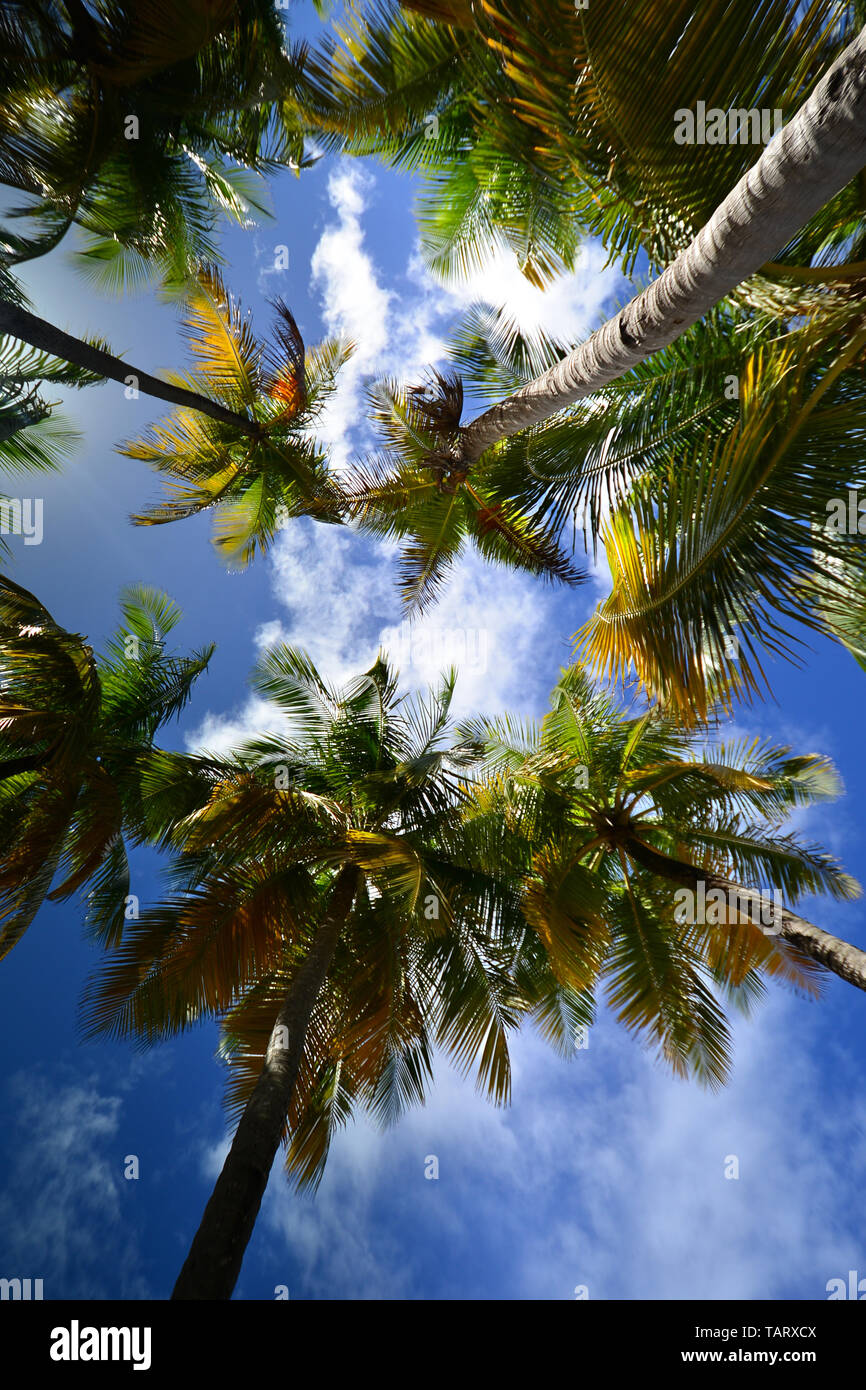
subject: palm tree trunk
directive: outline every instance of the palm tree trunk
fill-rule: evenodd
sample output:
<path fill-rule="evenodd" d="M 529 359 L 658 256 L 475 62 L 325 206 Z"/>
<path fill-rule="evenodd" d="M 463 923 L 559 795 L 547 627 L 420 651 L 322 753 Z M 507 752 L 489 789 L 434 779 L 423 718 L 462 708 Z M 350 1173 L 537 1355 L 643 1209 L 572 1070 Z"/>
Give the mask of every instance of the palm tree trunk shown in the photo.
<path fill-rule="evenodd" d="M 866 165 L 866 32 L 864 28 L 819 82 L 809 98 L 722 203 L 688 248 L 642 293 L 555 366 L 479 416 L 461 431 L 458 463 L 471 464 L 492 444 L 548 417 L 613 380 L 675 340 L 737 286 L 775 257 L 797 231 Z"/>
<path fill-rule="evenodd" d="M 248 434 L 255 434 L 259 428 L 256 422 L 186 388 L 174 386 L 134 367 L 114 355 L 70 335 L 45 320 L 6 300 L 0 298 L 0 335 L 8 335 L 103 377 L 125 384 L 134 375 L 136 388 L 146 395 L 202 413 L 217 421 L 232 425 Z"/>
<path fill-rule="evenodd" d="M 241 1118 L 230 1149 L 172 1293 L 172 1300 L 207 1300 L 230 1299 L 251 1236 L 281 1137 L 296 1081 L 311 1013 L 328 972 L 341 930 L 352 907 L 358 879 L 358 868 L 348 865 L 340 871 L 334 883 L 326 916 L 318 929 L 310 951 L 287 994 L 272 1031 L 262 1070 Z"/>
<path fill-rule="evenodd" d="M 739 910 L 758 926 L 772 922 L 779 935 L 802 953 L 857 988 L 866 991 L 866 952 L 830 934 L 801 918 L 784 905 L 780 909 L 754 889 L 746 887 L 682 861 L 671 858 L 630 835 L 623 843 L 623 848 L 630 857 L 653 874 L 696 891 L 699 883 L 703 883 L 706 891 L 720 889 L 729 901 L 732 894 L 736 895 Z"/>
<path fill-rule="evenodd" d="M 26 772 L 39 770 L 49 762 L 49 753 L 45 752 L 28 755 L 24 755 L 20 757 L 0 762 L 0 781 L 19 775 Z"/>

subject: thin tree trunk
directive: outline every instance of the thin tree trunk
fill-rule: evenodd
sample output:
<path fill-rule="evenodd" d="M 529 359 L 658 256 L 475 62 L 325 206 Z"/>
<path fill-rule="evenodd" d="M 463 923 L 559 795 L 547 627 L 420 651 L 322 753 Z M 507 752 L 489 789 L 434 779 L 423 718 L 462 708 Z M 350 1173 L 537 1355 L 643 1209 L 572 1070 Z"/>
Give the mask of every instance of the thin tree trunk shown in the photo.
<path fill-rule="evenodd" d="M 317 931 L 314 942 L 284 1001 L 273 1028 L 261 1074 L 246 1105 L 231 1146 L 172 1294 L 172 1300 L 206 1300 L 229 1299 L 236 1283 L 279 1145 L 302 1057 L 309 1020 L 328 971 L 341 930 L 352 907 L 359 874 L 354 865 L 342 868 L 334 883 L 326 915 Z"/>
<path fill-rule="evenodd" d="M 48 752 L 28 755 L 0 762 L 0 781 L 2 781 L 25 772 L 40 770 L 48 763 L 50 754 Z"/>
<path fill-rule="evenodd" d="M 613 380 L 674 341 L 736 287 L 775 257 L 799 229 L 866 166 L 866 32 L 864 28 L 819 82 L 809 98 L 722 203 L 688 248 L 642 293 L 555 366 L 483 413 L 462 430 L 454 464 L 470 464 L 495 442 L 543 420 Z"/>
<path fill-rule="evenodd" d="M 739 910 L 758 926 L 773 925 L 775 932 L 805 955 L 857 988 L 866 991 L 866 952 L 826 932 L 800 917 L 784 905 L 780 907 L 762 896 L 757 890 L 736 884 L 718 875 L 711 874 L 693 865 L 669 857 L 630 835 L 623 843 L 624 850 L 634 860 L 654 875 L 696 891 L 699 883 L 703 883 L 707 892 L 716 889 L 722 890 L 729 902 L 732 894 L 736 895 Z"/>
<path fill-rule="evenodd" d="M 131 376 L 135 378 L 136 389 L 149 396 L 194 410 L 222 423 L 230 424 L 248 434 L 255 434 L 259 428 L 256 422 L 186 388 L 176 387 L 137 368 L 117 357 L 71 335 L 24 309 L 0 298 L 0 333 L 19 339 L 40 350 L 125 385 Z"/>

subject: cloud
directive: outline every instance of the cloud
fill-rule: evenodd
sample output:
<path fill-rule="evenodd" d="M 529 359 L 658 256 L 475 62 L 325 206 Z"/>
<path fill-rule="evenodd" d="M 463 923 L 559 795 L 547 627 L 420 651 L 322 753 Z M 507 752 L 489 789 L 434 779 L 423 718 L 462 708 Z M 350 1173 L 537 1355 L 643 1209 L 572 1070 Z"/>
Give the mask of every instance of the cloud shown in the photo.
<path fill-rule="evenodd" d="M 18 1143 L 0 1202 L 0 1272 L 6 1277 L 43 1278 L 45 1298 L 146 1298 L 151 1296 L 145 1280 L 137 1273 L 141 1265 L 136 1236 L 129 1231 L 124 1189 L 132 1186 L 123 1177 L 123 1151 L 118 1138 L 122 1097 L 105 1093 L 94 1080 L 67 1082 L 33 1067 L 12 1077 L 7 1085 L 13 1102 Z"/>
<path fill-rule="evenodd" d="M 187 749 L 220 756 L 254 735 L 275 732 L 281 727 L 282 721 L 271 702 L 257 697 L 250 697 L 237 713 L 220 715 L 209 711 L 198 726 L 186 736 Z"/>
<path fill-rule="evenodd" d="M 495 568 L 469 552 L 455 567 L 441 600 L 428 614 L 411 622 L 402 617 L 396 594 L 395 548 L 345 528 L 329 528 L 304 519 L 285 527 L 271 553 L 273 593 L 286 615 L 259 628 L 254 637 L 258 649 L 281 642 L 304 647 L 329 682 L 338 685 L 371 665 L 382 646 L 401 674 L 403 688 L 427 689 L 452 662 L 460 672 L 453 709 L 457 718 L 479 710 L 494 714 L 506 709 L 541 714 L 546 706 L 547 694 L 570 657 L 568 635 L 578 626 L 590 602 L 590 589 L 565 591 L 542 585 L 532 577 Z M 218 751 L 275 724 L 272 708 L 252 697 L 241 709 L 222 716 L 211 712 L 187 738 L 188 746 Z"/>
<path fill-rule="evenodd" d="M 364 237 L 360 219 L 374 180 L 356 164 L 338 163 L 328 179 L 328 195 L 339 220 L 326 228 L 314 250 L 311 261 L 312 284 L 321 290 L 321 313 L 327 334 L 349 338 L 355 345 L 355 355 L 343 369 L 338 388 L 323 417 L 318 434 L 329 447 L 333 466 L 342 467 L 349 460 L 352 428 L 363 412 L 362 381 L 384 354 L 388 340 L 388 317 L 393 294 L 380 286 L 371 257 L 364 247 Z"/>
<path fill-rule="evenodd" d="M 567 645 L 545 634 L 555 626 L 563 595 L 540 585 L 531 578 L 492 567 L 471 552 L 456 566 L 440 603 L 428 614 L 411 622 L 402 618 L 395 600 L 394 549 L 347 530 L 336 536 L 311 522 L 284 530 L 273 558 L 273 583 L 278 599 L 290 613 L 279 629 L 282 640 L 304 644 L 331 679 L 339 683 L 372 663 L 380 644 L 390 653 L 407 686 L 420 689 L 436 681 L 449 662 L 460 662 L 455 712 L 461 713 L 537 704 L 567 656 Z"/>
<path fill-rule="evenodd" d="M 389 651 L 408 685 L 425 688 L 452 662 L 461 670 L 454 712 L 541 709 L 560 668 L 570 657 L 570 637 L 607 581 L 603 556 L 597 568 L 587 565 L 594 583 L 581 593 L 551 590 L 532 579 L 484 563 L 471 551 L 454 567 L 443 597 L 431 615 L 408 624 L 400 613 L 396 589 L 395 546 L 351 532 L 294 522 L 279 535 L 270 557 L 274 593 L 289 617 L 263 625 L 255 635 L 258 648 L 282 641 L 303 645 L 331 681 L 339 683 L 372 663 L 380 643 Z M 439 285 L 414 253 L 405 271 L 385 284 L 366 245 L 362 218 L 375 194 L 375 179 L 356 162 L 344 161 L 333 167 L 327 191 L 336 219 L 326 226 L 312 255 L 311 269 L 326 332 L 351 338 L 357 346 L 318 430 L 337 469 L 375 442 L 365 420 L 364 385 L 369 378 L 389 374 L 403 380 L 419 380 L 425 366 L 441 361 L 447 332 L 465 307 L 481 298 L 506 305 L 528 329 L 541 325 L 566 341 L 588 335 L 617 284 L 616 272 L 603 270 L 603 253 L 592 244 L 583 249 L 578 270 L 541 292 L 525 281 L 511 252 L 492 251 L 489 263 L 460 285 Z M 261 728 L 270 714 L 261 701 L 251 700 L 239 711 L 222 716 L 210 714 L 188 740 L 189 746 L 218 750 Z"/>
<path fill-rule="evenodd" d="M 856 1192 L 856 1175 L 864 1163 L 864 1103 L 827 1100 L 814 1058 L 815 1018 L 808 1005 L 777 995 L 756 1021 L 736 1028 L 742 1051 L 732 1082 L 720 1096 L 670 1078 L 606 1015 L 590 1034 L 590 1047 L 568 1063 L 555 1061 L 535 1036 L 522 1035 L 515 1044 L 514 1106 L 495 1111 L 442 1063 L 428 1107 L 412 1111 L 384 1135 L 362 1121 L 336 1138 L 323 1184 L 314 1199 L 293 1194 L 279 1170 L 272 1176 L 257 1238 L 262 1268 L 283 1270 L 293 1298 L 445 1298 L 458 1288 L 460 1298 L 573 1299 L 577 1285 L 587 1285 L 590 1299 L 825 1299 L 827 1280 L 864 1266 L 865 1227 Z M 849 1052 L 837 1064 L 855 1086 L 857 1059 Z M 424 1179 L 425 1160 L 432 1153 L 439 1158 L 439 1180 Z M 244 1284 L 249 1297 L 260 1275 L 251 1262 Z"/>
<path fill-rule="evenodd" d="M 460 280 L 439 281 L 427 268 L 417 250 L 409 262 L 409 278 L 427 296 L 436 296 L 443 309 L 462 310 L 479 301 L 505 309 L 527 333 L 543 328 L 551 337 L 572 345 L 589 335 L 606 315 L 606 306 L 623 281 L 618 271 L 605 266 L 606 254 L 597 242 L 588 242 L 581 248 L 574 271 L 555 280 L 543 290 L 531 284 L 522 273 L 514 253 L 501 247 L 492 248 L 484 264 Z"/>

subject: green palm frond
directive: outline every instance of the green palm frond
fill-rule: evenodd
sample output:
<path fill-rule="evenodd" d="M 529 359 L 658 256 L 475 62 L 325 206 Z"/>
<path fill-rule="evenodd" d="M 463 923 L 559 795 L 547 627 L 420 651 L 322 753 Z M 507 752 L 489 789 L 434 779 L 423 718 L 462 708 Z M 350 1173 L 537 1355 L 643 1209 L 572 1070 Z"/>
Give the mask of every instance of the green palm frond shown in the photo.
<path fill-rule="evenodd" d="M 754 325 L 722 308 L 717 310 L 670 346 L 583 401 L 539 426 L 502 441 L 490 457 L 491 487 L 556 533 L 571 529 L 573 545 L 579 528 L 594 545 L 609 508 L 624 504 L 635 481 L 645 479 L 648 490 L 659 485 L 674 458 L 735 426 L 739 417 L 740 376 L 760 335 Z"/>
<path fill-rule="evenodd" d="M 166 421 L 150 427 L 142 437 L 120 446 L 125 456 L 146 461 L 167 479 L 168 499 L 132 518 L 140 525 L 164 524 L 214 509 L 214 546 L 230 566 L 246 567 L 258 551 L 265 554 L 285 520 L 306 514 L 331 523 L 341 521 L 342 498 L 314 436 L 314 424 L 349 352 L 348 344 L 327 343 L 307 356 L 298 326 L 283 301 L 275 301 L 276 325 L 271 341 L 257 339 L 250 320 L 229 294 L 215 265 L 202 267 L 196 283 L 187 286 L 184 325 L 196 365 L 188 376 L 171 375 L 171 379 L 248 418 L 251 428 L 233 427 L 179 406 Z"/>
<path fill-rule="evenodd" d="M 827 516 L 827 500 L 845 494 L 851 471 L 850 442 L 863 430 L 859 383 L 843 373 L 864 349 L 862 332 L 840 346 L 821 370 L 809 370 L 824 344 L 816 342 L 813 328 L 800 343 L 802 355 L 794 361 L 791 345 L 753 355 L 743 377 L 740 420 L 729 433 L 677 458 L 664 477 L 633 488 L 622 508 L 614 512 L 603 533 L 614 582 L 612 593 L 577 636 L 578 646 L 597 670 L 621 680 L 632 667 L 648 693 L 674 708 L 683 720 L 708 718 L 711 686 L 727 704 L 734 690 L 743 698 L 757 693 L 767 682 L 763 661 L 768 653 L 793 658 L 802 640 L 792 629 L 793 623 L 833 634 L 819 608 L 809 600 L 810 588 L 833 579 L 827 557 L 844 558 L 849 538 L 825 533 L 821 552 L 812 546 L 815 524 Z"/>
<path fill-rule="evenodd" d="M 458 435 L 463 399 L 462 381 L 454 374 L 436 373 L 422 386 L 404 389 L 389 381 L 378 382 L 370 394 L 372 418 L 388 451 L 355 464 L 341 483 L 341 500 L 347 517 L 356 522 L 361 530 L 403 542 L 398 574 L 399 587 L 406 607 L 422 611 L 437 599 L 454 564 L 470 543 L 491 562 L 533 574 L 550 582 L 578 585 L 585 577 L 577 570 L 543 521 L 529 516 L 490 485 L 492 465 L 485 460 L 468 473 L 459 469 L 451 451 Z"/>
<path fill-rule="evenodd" d="M 619 1020 L 633 1033 L 642 1034 L 655 1043 L 662 1057 L 678 1076 L 692 1074 L 715 1090 L 728 1079 L 732 1039 L 723 1014 L 700 964 L 673 931 L 662 919 L 633 882 L 610 902 L 614 944 L 606 969 L 609 1001 Z"/>
<path fill-rule="evenodd" d="M 197 678 L 206 670 L 213 648 L 180 658 L 164 651 L 164 637 L 179 621 L 180 611 L 166 595 L 140 585 L 124 591 L 120 602 L 125 623 L 97 657 L 81 636 L 64 630 L 32 593 L 4 578 L 0 580 L 0 666 L 4 676 L 0 716 L 0 915 L 7 949 L 12 946 L 32 920 L 44 899 L 64 899 L 88 889 L 87 928 L 105 944 L 117 943 L 123 931 L 129 880 L 125 841 L 140 842 L 149 832 L 140 782 L 159 727 L 184 709 Z"/>
<path fill-rule="evenodd" d="M 303 139 L 297 124 L 277 113 L 301 72 L 303 48 L 285 46 L 283 27 L 272 5 L 253 0 L 238 4 L 142 0 L 142 4 L 104 3 L 70 8 L 41 1 L 4 9 L 0 79 L 5 93 L 0 121 L 0 180 L 28 197 L 6 217 L 27 223 L 24 235 L 3 228 L 4 256 L 14 263 L 40 255 L 57 244 L 74 221 L 85 235 L 77 259 L 102 287 L 130 288 L 155 272 L 181 282 L 197 263 L 216 257 L 215 226 L 220 215 L 247 224 L 253 214 L 268 211 L 258 175 L 297 155 L 303 159 Z"/>
<path fill-rule="evenodd" d="M 44 397 L 40 389 L 46 382 L 74 389 L 102 381 L 94 373 L 35 350 L 18 340 L 3 337 L 0 341 L 0 469 L 11 472 L 55 470 L 79 442 L 81 436 Z"/>

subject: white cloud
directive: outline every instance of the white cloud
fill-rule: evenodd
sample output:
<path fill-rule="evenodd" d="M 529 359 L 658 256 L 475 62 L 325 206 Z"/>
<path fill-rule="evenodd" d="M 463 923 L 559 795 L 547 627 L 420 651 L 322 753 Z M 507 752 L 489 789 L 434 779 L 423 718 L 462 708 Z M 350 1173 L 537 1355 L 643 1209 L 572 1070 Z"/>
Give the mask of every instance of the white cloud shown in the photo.
<path fill-rule="evenodd" d="M 455 711 L 461 714 L 482 708 L 490 711 L 533 703 L 538 693 L 538 673 L 549 672 L 551 685 L 567 651 L 550 642 L 547 662 L 543 655 L 544 631 L 557 597 L 528 577 L 493 568 L 472 553 L 456 566 L 439 604 L 427 615 L 410 623 L 401 618 L 395 596 L 394 549 L 345 530 L 336 535 L 310 523 L 284 530 L 274 554 L 274 587 L 290 618 L 282 624 L 281 639 L 306 646 L 331 681 L 339 683 L 371 663 L 381 642 L 389 652 L 408 686 L 420 689 L 437 680 L 443 669 L 462 654 Z"/>
<path fill-rule="evenodd" d="M 123 1179 L 124 1146 L 120 1134 L 121 1097 L 105 1094 L 93 1080 L 68 1082 L 33 1068 L 15 1075 L 8 1084 L 15 1100 L 16 1127 L 21 1138 L 0 1199 L 0 1271 L 5 1277 L 42 1278 L 44 1298 L 147 1298 L 151 1293 L 138 1271 L 141 1265 L 136 1238 L 129 1225 L 124 1188 L 136 1188 Z"/>
<path fill-rule="evenodd" d="M 522 273 L 513 253 L 502 248 L 492 248 L 485 263 L 464 279 L 443 284 L 435 279 L 416 252 L 409 264 L 409 278 L 427 294 L 436 294 L 444 309 L 446 304 L 453 310 L 461 310 L 478 301 L 504 308 L 528 333 L 542 328 L 551 336 L 569 345 L 579 342 L 597 327 L 606 305 L 622 281 L 618 271 L 605 267 L 606 255 L 598 243 L 588 242 L 581 248 L 575 271 L 560 277 L 543 290 L 531 284 Z"/>
<path fill-rule="evenodd" d="M 255 644 L 260 647 L 281 641 L 305 648 L 328 681 L 338 685 L 371 665 L 381 644 L 400 671 L 403 688 L 426 689 L 453 661 L 460 673 L 453 707 L 456 718 L 480 710 L 492 714 L 507 708 L 525 714 L 543 712 L 548 692 L 571 655 L 568 635 L 577 627 L 590 601 L 589 589 L 573 591 L 549 588 L 530 577 L 491 566 L 470 552 L 455 567 L 438 605 L 411 625 L 402 618 L 397 597 L 394 547 L 343 528 L 330 528 L 305 520 L 289 524 L 279 536 L 271 556 L 273 591 L 287 615 L 258 629 Z M 221 717 L 211 713 L 187 740 L 189 746 L 219 750 L 274 724 L 272 709 L 253 697 L 239 710 Z"/>
<path fill-rule="evenodd" d="M 461 670 L 454 712 L 543 709 L 545 694 L 570 656 L 568 637 L 579 626 L 605 577 L 603 557 L 593 585 L 581 594 L 551 590 L 531 578 L 488 565 L 470 551 L 453 570 L 438 605 L 427 617 L 405 626 L 396 593 L 395 546 L 363 538 L 349 531 L 294 522 L 281 533 L 271 553 L 274 590 L 289 617 L 258 629 L 258 647 L 282 640 L 304 646 L 329 679 L 338 684 L 373 661 L 380 641 L 386 645 L 408 685 L 424 688 L 452 661 Z M 399 289 L 384 286 L 365 244 L 362 217 L 376 184 L 358 163 L 337 163 L 329 178 L 328 194 L 337 219 L 326 227 L 312 255 L 312 279 L 321 292 L 322 316 L 327 332 L 351 337 L 358 345 L 318 431 L 337 468 L 373 441 L 364 422 L 364 380 L 385 374 L 413 380 L 443 355 L 443 334 L 461 310 L 479 298 L 506 305 L 528 329 L 541 325 L 566 341 L 588 335 L 617 282 L 616 272 L 603 270 L 603 253 L 592 244 L 583 249 L 579 269 L 541 293 L 524 279 L 512 254 L 494 251 L 488 265 L 461 285 L 440 286 L 413 255 Z M 250 700 L 239 713 L 208 717 L 188 742 L 216 750 L 257 729 L 266 715 L 260 701 Z"/>
<path fill-rule="evenodd" d="M 448 1280 L 459 1281 L 460 1297 L 572 1299 L 576 1284 L 588 1285 L 590 1299 L 826 1298 L 826 1281 L 864 1264 L 863 1229 L 853 1175 L 862 1167 L 864 1106 L 826 1098 L 814 1059 L 815 1008 L 777 996 L 755 1023 L 738 1025 L 739 1059 L 731 1084 L 718 1096 L 668 1077 L 607 1017 L 592 1030 L 590 1047 L 569 1063 L 555 1061 L 535 1037 L 522 1036 L 515 1045 L 514 1106 L 494 1111 L 442 1064 L 428 1107 L 406 1114 L 395 1129 L 380 1135 L 363 1121 L 336 1137 L 323 1184 L 313 1201 L 293 1194 L 276 1170 L 260 1218 L 268 1238 L 267 1267 L 299 1269 L 291 1296 L 337 1298 L 448 1297 Z M 439 1181 L 424 1180 L 426 1155 L 439 1157 Z M 857 1060 L 850 1052 L 839 1059 L 840 1072 L 855 1078 Z M 739 1179 L 724 1177 L 729 1156 L 739 1158 Z"/>
<path fill-rule="evenodd" d="M 280 720 L 271 703 L 258 697 L 250 697 L 236 713 L 220 715 L 208 711 L 198 728 L 186 735 L 187 749 L 210 753 L 215 756 L 223 754 L 252 736 L 276 731 L 280 726 Z"/>
<path fill-rule="evenodd" d="M 314 250 L 311 263 L 313 285 L 322 290 L 322 317 L 328 334 L 349 338 L 355 345 L 355 355 L 343 369 L 338 390 L 329 405 L 317 433 L 329 447 L 333 466 L 344 466 L 351 452 L 350 437 L 353 425 L 363 414 L 362 381 L 381 359 L 387 346 L 388 318 L 392 294 L 380 286 L 371 257 L 365 249 L 360 217 L 365 205 L 365 195 L 372 187 L 373 179 L 356 164 L 340 164 L 330 175 L 328 186 L 329 198 L 338 215 L 338 222 L 327 227 Z"/>
<path fill-rule="evenodd" d="M 329 680 L 339 684 L 375 659 L 375 636 L 378 623 L 394 604 L 391 558 L 393 547 L 365 539 L 347 528 L 326 527 L 307 521 L 284 528 L 272 553 L 272 583 L 276 597 L 290 615 L 281 622 L 280 639 L 306 648 Z"/>

